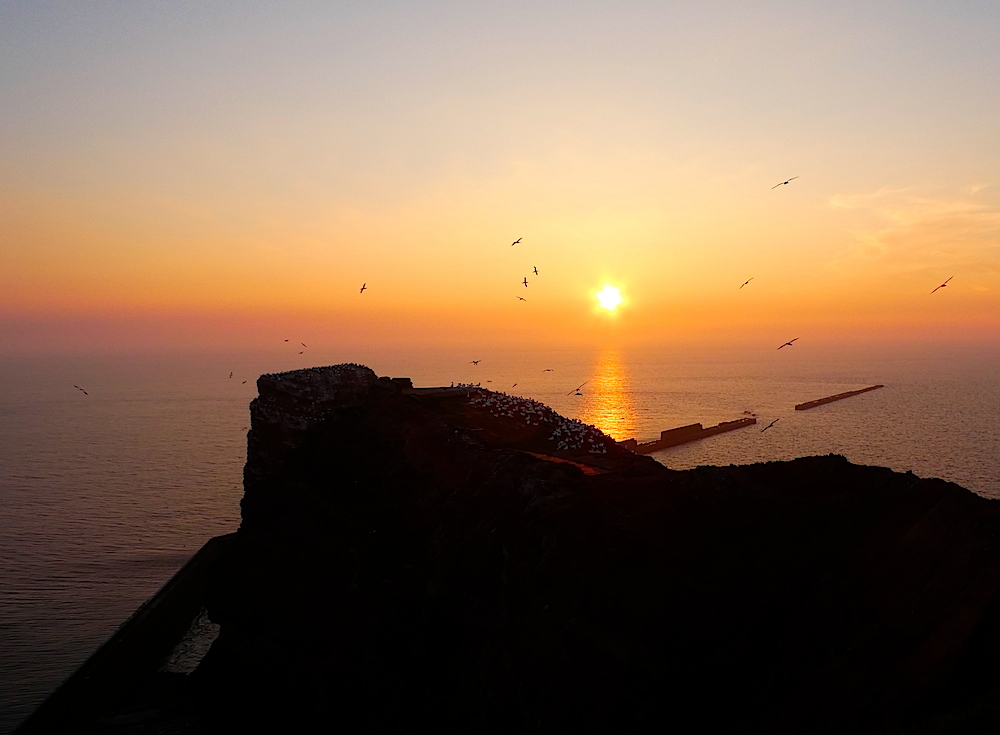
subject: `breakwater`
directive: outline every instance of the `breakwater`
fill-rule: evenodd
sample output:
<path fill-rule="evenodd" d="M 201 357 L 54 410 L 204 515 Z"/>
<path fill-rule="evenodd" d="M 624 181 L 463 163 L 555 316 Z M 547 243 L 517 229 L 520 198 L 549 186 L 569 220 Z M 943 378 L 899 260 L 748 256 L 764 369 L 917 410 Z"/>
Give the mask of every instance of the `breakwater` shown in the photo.
<path fill-rule="evenodd" d="M 649 454 L 659 450 L 684 444 L 718 434 L 743 428 L 757 423 L 757 418 L 743 418 L 732 421 L 722 422 L 714 426 L 703 427 L 701 423 L 696 423 L 662 431 L 659 439 L 648 442 L 639 442 L 635 439 L 628 439 L 620 442 L 621 445 L 639 454 Z"/>
<path fill-rule="evenodd" d="M 795 410 L 806 410 L 833 402 L 885 387 L 884 385 L 880 384 L 857 390 L 845 392 L 795 405 Z"/>

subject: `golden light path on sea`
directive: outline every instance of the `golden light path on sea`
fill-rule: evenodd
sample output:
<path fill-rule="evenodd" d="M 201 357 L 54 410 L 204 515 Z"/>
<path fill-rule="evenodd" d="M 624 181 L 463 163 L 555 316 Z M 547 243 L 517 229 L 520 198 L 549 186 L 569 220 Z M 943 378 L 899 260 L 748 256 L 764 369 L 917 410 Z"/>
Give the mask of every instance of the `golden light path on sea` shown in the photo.
<path fill-rule="evenodd" d="M 631 438 L 635 430 L 635 405 L 628 388 L 627 374 L 620 354 L 616 349 L 602 351 L 598 356 L 593 375 L 588 385 L 584 387 L 585 401 L 580 419 L 586 423 L 592 424 L 617 440 Z"/>

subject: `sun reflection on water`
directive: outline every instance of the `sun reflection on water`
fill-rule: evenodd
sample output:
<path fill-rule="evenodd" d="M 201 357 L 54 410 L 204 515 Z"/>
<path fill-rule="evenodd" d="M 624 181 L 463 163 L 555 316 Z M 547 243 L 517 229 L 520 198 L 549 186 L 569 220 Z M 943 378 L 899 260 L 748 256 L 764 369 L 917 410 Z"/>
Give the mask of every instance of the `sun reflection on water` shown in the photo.
<path fill-rule="evenodd" d="M 629 388 L 626 372 L 620 354 L 615 350 L 606 350 L 598 355 L 593 375 L 588 384 L 583 389 L 585 397 L 580 419 L 585 422 L 596 426 L 610 436 L 617 440 L 634 437 L 636 428 L 635 421 L 636 417 L 634 404 Z"/>

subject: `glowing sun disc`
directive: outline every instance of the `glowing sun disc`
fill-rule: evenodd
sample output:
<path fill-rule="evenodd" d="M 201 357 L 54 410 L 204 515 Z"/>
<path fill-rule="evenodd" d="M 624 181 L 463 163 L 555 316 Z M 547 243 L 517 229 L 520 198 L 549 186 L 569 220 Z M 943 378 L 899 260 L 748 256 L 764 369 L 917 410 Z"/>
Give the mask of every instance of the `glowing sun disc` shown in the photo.
<path fill-rule="evenodd" d="M 597 293 L 596 296 L 601 306 L 610 311 L 614 311 L 623 301 L 622 297 L 618 288 L 606 285 L 603 290 Z"/>

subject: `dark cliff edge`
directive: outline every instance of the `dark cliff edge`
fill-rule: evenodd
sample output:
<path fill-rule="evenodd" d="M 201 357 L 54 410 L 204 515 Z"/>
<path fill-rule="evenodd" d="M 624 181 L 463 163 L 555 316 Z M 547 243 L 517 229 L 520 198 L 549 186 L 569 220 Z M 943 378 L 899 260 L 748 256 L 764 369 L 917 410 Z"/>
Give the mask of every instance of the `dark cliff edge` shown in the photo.
<path fill-rule="evenodd" d="M 789 462 L 673 471 L 535 403 L 475 388 L 462 391 L 413 391 L 406 380 L 379 379 L 367 367 L 348 365 L 263 376 L 252 409 L 242 526 L 209 593 L 208 610 L 222 632 L 196 673 L 217 727 L 253 722 L 292 722 L 353 732 L 561 732 L 694 725 L 701 728 L 777 732 L 883 732 L 915 727 L 947 732 L 948 722 L 989 720 L 994 715 L 1000 648 L 1000 505 L 955 485 L 848 463 L 842 456 L 808 457 Z"/>
<path fill-rule="evenodd" d="M 262 728 L 274 732 L 414 733 L 423 732 L 508 733 L 634 732 L 901 733 L 996 732 L 1000 713 L 1000 504 L 943 481 L 851 464 L 840 456 L 808 457 L 787 462 L 674 471 L 617 444 L 593 428 L 564 418 L 539 403 L 475 388 L 413 389 L 408 380 L 379 378 L 364 366 L 344 365 L 261 376 L 251 414 L 241 527 L 221 551 L 205 586 L 204 605 L 221 632 L 183 688 L 199 705 L 166 730 L 149 723 L 129 732 L 227 732 Z"/>

